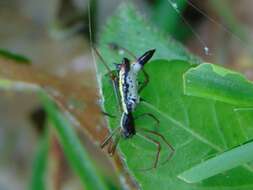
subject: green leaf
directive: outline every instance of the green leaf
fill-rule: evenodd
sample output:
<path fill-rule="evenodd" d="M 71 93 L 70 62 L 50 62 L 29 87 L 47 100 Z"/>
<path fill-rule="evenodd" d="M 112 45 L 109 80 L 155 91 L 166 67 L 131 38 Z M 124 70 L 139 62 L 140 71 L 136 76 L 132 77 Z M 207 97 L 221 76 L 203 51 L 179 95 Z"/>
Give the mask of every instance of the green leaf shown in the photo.
<path fill-rule="evenodd" d="M 76 134 L 69 121 L 64 117 L 62 113 L 60 113 L 53 102 L 49 99 L 47 95 L 42 94 L 42 101 L 45 109 L 48 115 L 50 121 L 57 132 L 59 140 L 65 154 L 68 159 L 70 165 L 76 173 L 79 176 L 84 188 L 90 190 L 94 189 L 103 190 L 108 189 L 104 181 L 97 171 L 96 171 L 95 167 L 88 154 L 84 148 L 81 144 Z"/>
<path fill-rule="evenodd" d="M 236 72 L 223 68 L 217 65 L 205 63 L 191 69 L 184 74 L 184 91 L 186 95 L 196 96 L 206 98 L 222 101 L 227 103 L 239 106 L 253 106 L 253 83 L 240 74 Z"/>
<path fill-rule="evenodd" d="M 5 57 L 3 58 L 11 59 L 19 63 L 24 64 L 29 64 L 31 63 L 29 59 L 22 55 L 21 55 L 14 53 L 11 52 L 3 49 L 0 49 L 0 57 Z"/>
<path fill-rule="evenodd" d="M 178 175 L 179 178 L 189 183 L 195 183 L 218 174 L 225 171 L 233 168 L 237 166 L 249 163 L 253 161 L 253 142 L 250 142 L 240 146 L 227 151 L 224 153 L 216 157 L 210 159 L 193 167 L 190 169 Z M 251 141 L 252 137 L 248 134 L 253 134 L 253 108 L 240 108 L 238 109 L 234 109 L 239 120 L 240 126 L 243 126 L 244 130 L 244 135 L 247 140 Z"/>
<path fill-rule="evenodd" d="M 189 27 L 185 25 L 182 21 L 182 19 L 178 12 L 172 7 L 168 0 L 159 0 L 155 2 L 151 9 L 152 13 L 151 19 L 155 25 L 156 24 L 161 29 L 168 33 L 174 37 L 179 40 L 181 39 L 182 40 L 189 36 L 192 32 L 190 31 Z M 182 0 L 177 2 L 178 10 L 182 13 L 186 7 L 187 6 L 187 2 L 186 0 Z"/>
<path fill-rule="evenodd" d="M 37 146 L 37 150 L 35 156 L 32 166 L 32 173 L 30 189 L 33 190 L 46 190 L 46 175 L 48 159 L 49 142 L 47 130 L 44 135 L 41 137 L 40 138 Z"/>
<path fill-rule="evenodd" d="M 233 110 L 235 111 L 241 127 L 242 125 L 243 127 L 245 132 L 244 134 L 247 139 L 247 140 L 251 140 L 251 134 L 253 134 L 253 108 L 237 108 Z"/>
<path fill-rule="evenodd" d="M 228 151 L 222 154 L 197 165 L 193 167 L 189 170 L 185 171 L 178 176 L 181 179 L 189 183 L 196 183 L 220 173 L 244 164 L 249 162 L 253 160 L 253 142 L 252 142 L 245 144 Z"/>
<path fill-rule="evenodd" d="M 244 189 L 249 189 L 253 188 L 252 178 L 253 179 L 252 167 L 241 166 L 203 181 L 201 184 L 188 184 L 177 178 L 179 174 L 206 160 L 211 156 L 212 157 L 241 144 L 252 138 L 253 134 L 248 134 L 245 136 L 244 126 L 241 126 L 237 119 L 233 106 L 219 102 L 210 100 L 187 96 L 183 94 L 182 76 L 185 71 L 192 67 L 189 63 L 181 61 L 154 61 L 149 63 L 145 67 L 150 76 L 150 82 L 141 95 L 147 102 L 139 104 L 134 115 L 138 115 L 142 113 L 153 113 L 160 121 L 160 125 L 157 130 L 152 120 L 145 118 L 136 121 L 136 129 L 141 128 L 147 128 L 151 130 L 156 130 L 166 138 L 174 147 L 176 151 L 175 155 L 168 163 L 150 171 L 142 172 L 138 169 L 151 167 L 155 159 L 156 147 L 138 136 L 127 140 L 121 140 L 120 149 L 126 161 L 129 170 L 143 188 L 144 189 L 155 189 L 159 183 L 159 189 L 204 189 L 208 187 L 211 189 L 225 189 L 231 187 L 240 189 L 241 186 L 248 186 Z M 102 80 L 103 91 L 105 102 L 105 110 L 112 114 L 118 113 L 115 97 L 107 75 Z M 163 142 L 160 163 L 169 155 L 169 150 Z M 120 112 L 116 120 L 110 118 L 110 127 L 113 128 L 119 127 Z M 233 179 L 232 182 L 227 179 Z"/>
<path fill-rule="evenodd" d="M 134 114 L 136 116 L 142 113 L 153 113 L 160 121 L 160 126 L 157 128 L 152 120 L 148 118 L 143 118 L 136 121 L 136 131 L 140 128 L 145 128 L 156 131 L 164 136 L 174 147 L 176 151 L 172 159 L 167 163 L 149 171 L 141 171 L 140 169 L 152 167 L 156 154 L 156 146 L 151 143 L 141 136 L 136 135 L 131 139 L 126 140 L 121 139 L 119 149 L 126 164 L 128 170 L 139 184 L 141 188 L 146 190 L 159 188 L 161 190 L 165 189 L 198 190 L 206 189 L 213 190 L 225 190 L 230 188 L 237 189 L 251 190 L 253 187 L 253 169 L 249 166 L 241 166 L 215 176 L 196 184 L 189 184 L 177 177 L 181 173 L 210 158 L 234 147 L 246 142 L 248 138 L 252 139 L 253 134 L 247 134 L 248 137 L 245 136 L 244 126 L 241 126 L 234 111 L 235 107 L 224 103 L 202 98 L 187 96 L 183 94 L 183 74 L 189 69 L 194 67 L 193 63 L 197 63 L 190 54 L 185 51 L 176 43 L 169 44 L 165 37 L 151 27 L 137 14 L 135 9 L 131 6 L 123 5 L 113 17 L 108 24 L 101 38 L 101 53 L 104 58 L 112 70 L 114 67 L 112 63 L 121 61 L 122 56 L 126 56 L 130 58 L 129 55 L 119 55 L 106 47 L 107 42 L 113 42 L 128 49 L 138 56 L 147 50 L 153 48 L 157 48 L 156 54 L 153 59 L 162 58 L 187 60 L 185 61 L 171 61 L 159 60 L 148 63 L 145 68 L 150 77 L 150 81 L 148 85 L 140 95 L 146 101 L 139 104 Z M 109 118 L 109 127 L 112 130 L 120 126 L 120 115 L 111 82 L 102 64 L 98 64 L 99 76 L 101 84 L 105 111 L 113 115 L 117 115 L 117 119 Z M 170 151 L 166 145 L 158 138 L 151 135 L 152 138 L 161 141 L 162 145 L 160 164 L 166 159 Z"/>
<path fill-rule="evenodd" d="M 123 56 L 129 56 L 128 54 L 122 55 L 121 56 L 108 48 L 108 44 L 112 42 L 120 45 L 126 48 L 136 55 L 141 55 L 145 50 L 156 48 L 156 54 L 154 55 L 154 59 L 174 59 L 185 60 L 191 63 L 198 63 L 201 61 L 199 59 L 189 53 L 181 44 L 170 38 L 163 33 L 152 27 L 138 14 L 136 14 L 136 11 L 132 4 L 125 4 L 123 3 L 115 15 L 116 16 L 111 17 L 110 22 L 108 22 L 101 36 L 100 47 L 101 52 L 103 57 L 105 57 L 107 62 L 110 63 L 120 62 L 122 57 Z"/>

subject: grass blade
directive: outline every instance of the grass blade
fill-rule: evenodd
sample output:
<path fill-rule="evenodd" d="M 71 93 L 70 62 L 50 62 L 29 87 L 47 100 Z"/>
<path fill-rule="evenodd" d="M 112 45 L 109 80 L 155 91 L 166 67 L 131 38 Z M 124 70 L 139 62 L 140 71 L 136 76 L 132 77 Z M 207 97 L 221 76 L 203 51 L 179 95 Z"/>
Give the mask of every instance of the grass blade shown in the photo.
<path fill-rule="evenodd" d="M 248 143 L 240 146 L 226 152 L 220 155 L 210 159 L 193 167 L 186 171 L 178 175 L 178 177 L 188 183 L 196 183 L 223 172 L 241 165 L 249 162 L 253 160 L 253 141 Z"/>
<path fill-rule="evenodd" d="M 37 151 L 35 155 L 35 156 L 32 168 L 32 175 L 31 179 L 30 190 L 46 190 L 46 185 L 45 181 L 48 159 L 48 154 L 49 146 L 48 139 L 48 135 L 47 131 L 46 131 L 39 141 Z"/>
<path fill-rule="evenodd" d="M 96 170 L 93 164 L 86 151 L 81 144 L 71 125 L 67 119 L 58 111 L 54 103 L 44 94 L 42 96 L 42 101 L 45 109 L 49 117 L 49 120 L 56 130 L 58 135 L 59 141 L 68 160 L 70 165 L 72 168 L 80 178 L 83 185 L 85 189 L 90 190 L 92 189 L 101 190 L 107 189 L 107 187 L 102 179 Z"/>
<path fill-rule="evenodd" d="M 18 63 L 23 64 L 29 64 L 27 65 L 31 64 L 31 61 L 27 58 L 25 56 L 13 53 L 4 49 L 1 49 L 0 47 L 0 57 L 3 57 L 9 59 L 14 60 Z"/>

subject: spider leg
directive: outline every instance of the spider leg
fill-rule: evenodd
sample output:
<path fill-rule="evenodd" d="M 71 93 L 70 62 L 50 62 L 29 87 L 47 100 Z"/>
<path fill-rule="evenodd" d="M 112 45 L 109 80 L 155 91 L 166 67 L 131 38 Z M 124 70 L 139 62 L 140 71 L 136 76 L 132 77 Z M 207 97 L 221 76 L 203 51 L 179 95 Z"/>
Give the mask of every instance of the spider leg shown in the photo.
<path fill-rule="evenodd" d="M 143 169 L 139 169 L 137 170 L 143 171 L 147 171 L 153 169 L 157 167 L 160 155 L 161 147 L 161 146 L 160 142 L 150 137 L 145 134 L 142 133 L 142 136 L 149 141 L 157 146 L 157 150 L 155 160 L 153 166 L 148 168 Z M 141 133 L 141 131 L 138 132 Z"/>
<path fill-rule="evenodd" d="M 156 115 L 155 117 L 152 113 L 144 113 L 142 114 L 141 114 L 135 117 L 134 119 L 136 120 L 140 118 L 145 117 L 145 116 L 150 118 L 154 120 L 156 122 L 156 126 L 158 127 L 160 123 L 161 122 L 157 119 Z"/>
<path fill-rule="evenodd" d="M 128 53 L 133 59 L 134 57 L 134 60 L 137 60 L 137 57 L 129 50 L 128 49 L 118 45 L 118 44 L 112 42 L 108 44 L 109 48 L 110 48 L 115 51 L 123 51 L 124 53 L 124 51 Z"/>
<path fill-rule="evenodd" d="M 106 112 L 102 110 L 101 111 L 102 114 L 111 118 L 116 118 L 116 116 Z"/>
<path fill-rule="evenodd" d="M 119 92 L 118 81 L 118 77 L 110 68 L 99 52 L 94 46 L 93 49 L 97 56 L 101 61 L 107 70 L 110 78 L 111 78 L 112 83 L 115 96 L 116 96 L 116 100 L 119 106 L 118 107 L 119 111 L 122 111 L 122 107 L 120 105 L 120 97 Z"/>
<path fill-rule="evenodd" d="M 145 78 L 144 81 L 140 86 L 138 90 L 138 93 L 142 93 L 140 92 L 146 87 L 149 82 L 149 75 L 148 74 L 144 69 L 143 67 L 141 70 L 143 73 Z"/>
<path fill-rule="evenodd" d="M 110 134 L 104 139 L 100 145 L 101 148 L 103 149 L 111 140 L 114 135 L 120 132 L 120 127 L 119 127 L 115 129 L 114 129 L 111 134 Z"/>
<path fill-rule="evenodd" d="M 165 161 L 160 164 L 163 165 L 169 161 L 172 157 L 174 154 L 175 150 L 173 146 L 166 140 L 164 136 L 157 132 L 146 129 L 140 129 L 142 130 L 149 133 L 157 136 L 161 138 L 166 144 L 171 151 L 166 160 Z"/>
<path fill-rule="evenodd" d="M 114 154 L 120 139 L 120 135 L 118 132 L 115 139 L 115 141 L 111 141 L 111 142 L 108 147 L 108 152 L 110 156 L 113 156 Z"/>

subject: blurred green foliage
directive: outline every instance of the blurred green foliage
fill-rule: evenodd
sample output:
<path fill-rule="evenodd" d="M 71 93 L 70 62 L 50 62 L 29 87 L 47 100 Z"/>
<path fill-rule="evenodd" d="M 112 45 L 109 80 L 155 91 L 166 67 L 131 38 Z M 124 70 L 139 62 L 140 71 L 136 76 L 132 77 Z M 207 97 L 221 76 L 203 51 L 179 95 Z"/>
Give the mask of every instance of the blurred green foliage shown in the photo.
<path fill-rule="evenodd" d="M 24 64 L 30 64 L 31 62 L 28 58 L 22 55 L 13 53 L 4 49 L 0 49 L 0 57 L 4 57 L 5 58 L 14 60 L 19 63 Z"/>

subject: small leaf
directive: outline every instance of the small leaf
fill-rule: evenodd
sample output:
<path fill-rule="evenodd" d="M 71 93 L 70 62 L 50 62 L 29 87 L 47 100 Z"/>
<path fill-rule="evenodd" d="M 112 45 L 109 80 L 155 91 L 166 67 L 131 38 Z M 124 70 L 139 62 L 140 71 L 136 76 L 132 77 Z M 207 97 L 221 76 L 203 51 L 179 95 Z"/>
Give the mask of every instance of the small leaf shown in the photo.
<path fill-rule="evenodd" d="M 253 106 L 253 83 L 240 74 L 236 72 L 223 68 L 217 65 L 205 63 L 198 66 L 187 71 L 184 75 L 184 93 L 187 95 L 195 96 L 199 97 L 208 98 L 225 102 L 231 104 L 239 106 Z"/>

